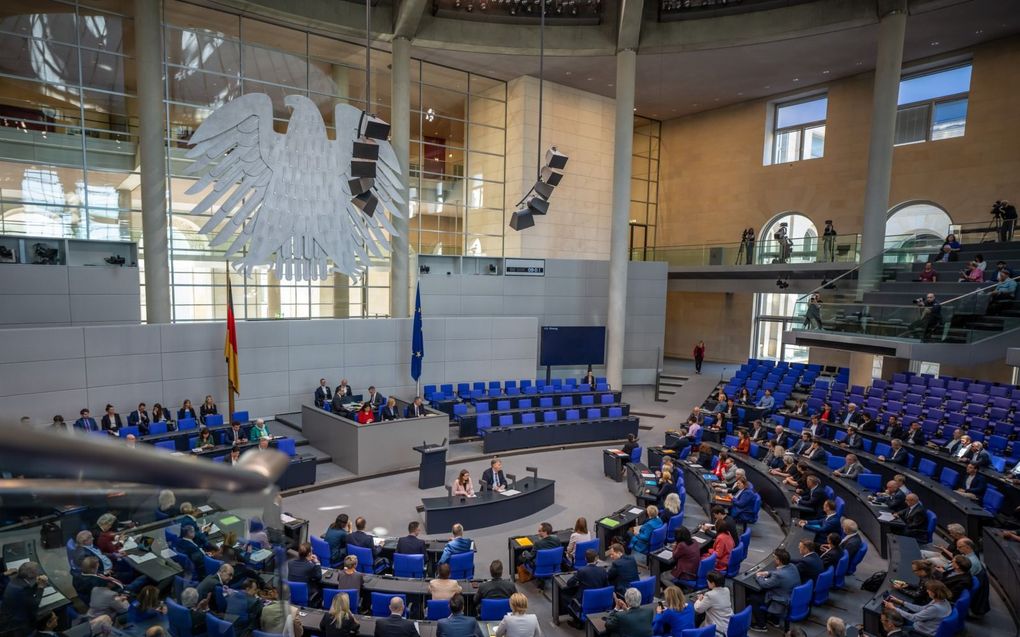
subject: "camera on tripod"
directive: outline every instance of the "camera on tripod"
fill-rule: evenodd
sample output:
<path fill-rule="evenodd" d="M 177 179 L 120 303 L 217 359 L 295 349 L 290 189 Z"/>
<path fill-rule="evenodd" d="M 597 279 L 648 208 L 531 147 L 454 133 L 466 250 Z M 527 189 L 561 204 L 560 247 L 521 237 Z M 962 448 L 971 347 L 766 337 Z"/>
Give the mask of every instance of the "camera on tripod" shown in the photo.
<path fill-rule="evenodd" d="M 59 249 L 47 245 L 42 243 L 35 243 L 32 247 L 34 257 L 33 264 L 54 265 L 58 263 Z"/>
<path fill-rule="evenodd" d="M 1004 211 L 1004 207 L 1001 200 L 996 200 L 990 212 L 996 219 L 1001 219 Z"/>

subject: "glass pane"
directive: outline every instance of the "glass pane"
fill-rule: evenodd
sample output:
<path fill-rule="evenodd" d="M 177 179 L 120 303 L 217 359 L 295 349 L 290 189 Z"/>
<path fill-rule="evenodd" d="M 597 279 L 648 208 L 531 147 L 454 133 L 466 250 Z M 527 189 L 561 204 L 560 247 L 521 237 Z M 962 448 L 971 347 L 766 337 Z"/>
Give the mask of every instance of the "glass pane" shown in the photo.
<path fill-rule="evenodd" d="M 801 130 L 793 130 L 782 133 L 777 133 L 774 142 L 774 148 L 773 163 L 781 163 L 797 161 L 800 143 Z"/>
<path fill-rule="evenodd" d="M 254 46 L 244 45 L 243 50 L 243 74 L 245 78 L 260 80 L 274 84 L 303 89 L 307 87 L 307 79 L 308 71 L 306 58 L 296 54 Z"/>
<path fill-rule="evenodd" d="M 897 114 L 895 140 L 895 144 L 905 144 L 925 141 L 928 127 L 928 114 L 930 106 L 927 104 L 919 106 L 900 109 Z"/>
<path fill-rule="evenodd" d="M 164 19 L 166 23 L 178 26 L 211 33 L 217 33 L 228 37 L 239 38 L 239 19 L 237 15 L 197 6 L 181 0 L 164 0 Z"/>
<path fill-rule="evenodd" d="M 49 0 L 41 0 L 31 2 L 31 10 L 16 11 L 12 7 L 8 14 L 0 18 L 0 29 L 6 32 L 38 37 L 47 40 L 54 40 L 74 44 L 76 40 L 74 10 L 65 5 Z"/>
<path fill-rule="evenodd" d="M 824 151 L 825 125 L 811 128 L 805 129 L 803 135 L 803 146 L 802 159 L 822 158 Z"/>
<path fill-rule="evenodd" d="M 423 84 L 421 96 L 421 109 L 426 115 L 446 117 L 464 120 L 466 114 L 465 110 L 467 95 Z"/>
<path fill-rule="evenodd" d="M 67 126 L 78 126 L 80 122 L 79 92 L 77 88 L 67 86 L 47 85 L 39 82 L 4 77 L 0 79 L 0 126 L 30 130 L 61 131 Z"/>
<path fill-rule="evenodd" d="M 489 98 L 505 101 L 506 97 L 506 83 L 502 81 L 493 79 L 478 75 L 470 75 L 470 93 L 478 95 L 483 95 Z"/>
<path fill-rule="evenodd" d="M 505 148 L 505 133 L 504 129 L 485 126 L 470 123 L 468 133 L 470 150 L 479 151 L 496 155 L 502 156 Z"/>
<path fill-rule="evenodd" d="M 0 193 L 3 209 L 9 211 L 2 215 L 4 232 L 50 236 L 70 236 L 83 238 L 87 237 L 85 216 L 80 207 L 84 202 L 81 195 L 84 179 L 81 169 L 62 168 L 50 166 L 9 162 L 0 162 Z M 82 164 L 80 151 L 76 156 L 77 164 Z"/>
<path fill-rule="evenodd" d="M 428 63 L 423 63 L 422 74 L 422 82 L 428 84 L 463 93 L 468 93 L 468 74 L 465 72 Z"/>
<path fill-rule="evenodd" d="M 106 4 L 122 15 L 111 13 L 84 10 L 80 12 L 79 26 L 81 46 L 93 49 L 124 54 L 129 56 L 134 54 L 133 47 L 126 47 L 125 34 L 131 34 L 127 41 L 133 46 L 133 20 L 123 16 L 133 12 L 132 3 L 114 0 Z"/>
<path fill-rule="evenodd" d="M 968 92 L 971 78 L 971 65 L 964 66 L 913 77 L 900 81 L 898 104 L 902 105 L 962 93 Z"/>
<path fill-rule="evenodd" d="M 776 120 L 776 128 L 779 129 L 817 121 L 825 121 L 827 106 L 827 96 L 822 98 L 786 105 L 777 105 Z"/>
<path fill-rule="evenodd" d="M 307 52 L 306 34 L 300 31 L 258 20 L 242 18 L 241 26 L 242 40 L 247 43 L 257 44 L 270 49 L 295 53 L 303 57 Z M 245 74 L 249 72 L 246 67 Z"/>
<path fill-rule="evenodd" d="M 202 119 L 212 111 L 229 101 L 241 95 L 241 83 L 238 78 L 229 76 L 202 72 L 190 69 L 175 67 L 168 67 L 168 73 L 169 101 L 190 104 L 201 107 L 203 111 L 207 111 Z"/>
<path fill-rule="evenodd" d="M 950 102 L 939 103 L 935 105 L 932 123 L 931 139 L 935 140 L 963 136 L 965 131 L 966 118 L 968 105 L 967 98 Z"/>
<path fill-rule="evenodd" d="M 470 97 L 469 118 L 472 123 L 485 125 L 492 128 L 504 129 L 506 125 L 506 106 L 504 102 L 473 96 Z"/>
<path fill-rule="evenodd" d="M 4 55 L 0 57 L 0 73 L 37 80 L 50 84 L 60 84 L 77 85 L 79 80 L 78 57 L 77 50 L 72 46 L 61 44 L 51 41 L 7 34 L 3 36 L 4 42 Z"/>
<path fill-rule="evenodd" d="M 201 70 L 237 76 L 240 72 L 240 51 L 238 43 L 218 33 L 212 33 L 198 29 L 179 29 L 167 26 L 166 34 L 167 63 L 183 67 L 188 71 L 174 71 L 179 80 L 187 76 L 187 72 L 194 70 Z"/>
<path fill-rule="evenodd" d="M 468 152 L 468 167 L 470 171 L 470 177 L 477 179 L 482 179 L 493 182 L 503 182 L 504 178 L 504 158 L 502 154 L 495 155 L 477 152 Z"/>

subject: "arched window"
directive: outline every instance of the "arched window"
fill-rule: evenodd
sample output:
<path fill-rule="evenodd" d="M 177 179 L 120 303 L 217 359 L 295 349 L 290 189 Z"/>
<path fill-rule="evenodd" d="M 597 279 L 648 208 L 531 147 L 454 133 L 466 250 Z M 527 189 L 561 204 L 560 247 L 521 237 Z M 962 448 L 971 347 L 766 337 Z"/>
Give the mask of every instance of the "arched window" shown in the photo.
<path fill-rule="evenodd" d="M 929 244 L 934 240 L 941 240 L 949 233 L 952 220 L 946 210 L 934 202 L 926 201 L 909 201 L 897 205 L 890 209 L 886 224 L 886 248 L 908 248 L 916 245 L 921 246 Z"/>
<path fill-rule="evenodd" d="M 791 211 L 778 214 L 767 223 L 758 236 L 756 263 L 794 263 L 815 262 L 817 258 L 817 229 L 809 217 L 796 212 Z M 793 242 L 784 247 L 774 236 L 786 223 L 786 236 Z"/>

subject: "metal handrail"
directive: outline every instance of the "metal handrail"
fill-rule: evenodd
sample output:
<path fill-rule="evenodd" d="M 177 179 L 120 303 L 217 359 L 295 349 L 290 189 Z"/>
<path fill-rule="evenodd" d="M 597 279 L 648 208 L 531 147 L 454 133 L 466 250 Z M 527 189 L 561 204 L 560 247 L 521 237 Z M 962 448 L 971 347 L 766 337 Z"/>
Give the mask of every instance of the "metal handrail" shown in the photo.
<path fill-rule="evenodd" d="M 957 301 L 993 288 L 1000 284 L 996 281 L 988 285 L 971 291 L 951 299 L 941 304 L 944 306 Z M 1010 277 L 1011 279 L 1020 283 L 1020 275 L 1016 275 L 1018 276 Z"/>

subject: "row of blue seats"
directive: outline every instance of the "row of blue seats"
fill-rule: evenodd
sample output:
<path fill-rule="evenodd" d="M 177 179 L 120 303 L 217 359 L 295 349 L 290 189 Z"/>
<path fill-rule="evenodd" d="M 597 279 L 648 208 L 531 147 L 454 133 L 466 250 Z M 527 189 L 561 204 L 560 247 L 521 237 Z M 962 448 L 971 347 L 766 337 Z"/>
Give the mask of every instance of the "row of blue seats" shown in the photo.
<path fill-rule="evenodd" d="M 504 411 L 530 409 L 534 407 L 532 399 L 519 399 L 516 408 L 512 408 L 509 400 L 497 400 L 496 409 L 490 409 L 489 402 L 481 402 L 475 405 L 475 411 L 480 414 L 488 412 L 493 414 Z M 540 397 L 536 406 L 540 409 L 557 406 L 557 401 L 552 397 Z M 578 397 L 580 407 L 596 405 L 595 394 L 586 394 Z M 453 414 L 456 419 L 468 414 L 468 404 L 460 403 L 453 406 Z M 575 405 L 575 396 L 559 396 L 558 406 L 567 407 Z M 603 405 L 613 404 L 615 399 L 613 394 L 600 394 L 598 404 Z"/>
<path fill-rule="evenodd" d="M 518 424 L 522 425 L 537 424 L 539 412 L 541 413 L 542 423 L 551 423 L 560 422 L 556 411 L 535 411 L 522 413 L 520 422 L 514 423 L 514 415 L 506 414 L 500 415 L 489 413 L 482 413 L 477 416 L 477 428 L 480 434 L 492 426 L 509 427 Z M 608 407 L 604 417 L 602 408 L 596 407 L 588 408 L 585 413 L 585 419 L 592 420 L 603 418 L 623 418 L 623 407 Z M 563 422 L 577 421 L 582 419 L 580 409 L 568 409 L 564 414 Z M 493 425 L 492 415 L 497 415 L 498 419 Z"/>
<path fill-rule="evenodd" d="M 993 388 L 1006 388 L 1010 395 L 1020 390 L 1020 386 L 1004 383 L 977 380 L 961 377 L 945 376 L 935 377 L 930 374 L 916 374 L 912 372 L 894 374 L 891 382 L 900 384 L 921 385 L 931 388 L 946 388 L 952 390 L 969 390 L 978 393 L 990 393 Z M 873 379 L 873 386 L 877 385 L 880 389 L 886 387 L 890 382 L 883 379 Z M 994 393 L 991 395 L 1007 395 Z"/>
<path fill-rule="evenodd" d="M 465 400 L 474 397 L 497 397 L 501 395 L 520 395 L 526 393 L 526 389 L 534 387 L 540 393 L 548 387 L 550 392 L 559 391 L 591 391 L 591 385 L 580 383 L 577 379 L 571 378 L 560 379 L 556 378 L 547 383 L 544 379 L 530 379 L 498 381 L 476 381 L 472 383 L 465 382 L 457 383 L 455 388 L 453 383 L 437 385 L 433 384 L 425 385 L 423 394 L 426 400 L 432 400 L 435 394 L 442 394 L 448 398 L 458 397 Z M 595 377 L 596 388 L 605 384 L 603 391 L 609 390 L 606 377 Z"/>

